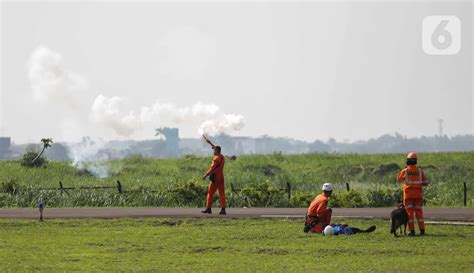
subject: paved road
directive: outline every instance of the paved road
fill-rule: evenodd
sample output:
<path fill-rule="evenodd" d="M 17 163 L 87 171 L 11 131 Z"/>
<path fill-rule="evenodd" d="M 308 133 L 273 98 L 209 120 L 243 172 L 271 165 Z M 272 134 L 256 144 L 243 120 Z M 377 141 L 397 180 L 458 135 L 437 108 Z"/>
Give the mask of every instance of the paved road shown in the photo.
<path fill-rule="evenodd" d="M 306 209 L 302 208 L 227 208 L 228 215 L 222 216 L 217 214 L 219 210 L 215 208 L 212 215 L 202 215 L 199 208 L 52 208 L 44 210 L 44 216 L 46 219 L 59 218 L 100 218 L 104 219 L 117 218 L 168 217 L 178 218 L 191 217 L 217 217 L 240 218 L 275 218 L 280 217 L 287 218 L 303 218 L 305 213 Z M 470 208 L 424 208 L 425 220 L 446 221 L 461 221 L 474 222 L 474 209 Z M 388 219 L 393 208 L 333 208 L 333 216 L 337 217 L 358 218 L 375 218 Z M 0 219 L 37 219 L 39 215 L 38 209 L 26 208 L 20 208 L 18 209 L 0 209 Z"/>

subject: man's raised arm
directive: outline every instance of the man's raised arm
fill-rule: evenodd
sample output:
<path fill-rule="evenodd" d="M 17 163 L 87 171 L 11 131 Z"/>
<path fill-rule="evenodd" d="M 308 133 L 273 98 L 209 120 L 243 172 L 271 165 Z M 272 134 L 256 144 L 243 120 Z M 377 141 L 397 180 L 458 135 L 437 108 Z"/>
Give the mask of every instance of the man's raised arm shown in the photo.
<path fill-rule="evenodd" d="M 212 149 L 216 148 L 215 147 L 215 145 L 203 134 L 202 136 L 207 143 L 211 145 Z"/>

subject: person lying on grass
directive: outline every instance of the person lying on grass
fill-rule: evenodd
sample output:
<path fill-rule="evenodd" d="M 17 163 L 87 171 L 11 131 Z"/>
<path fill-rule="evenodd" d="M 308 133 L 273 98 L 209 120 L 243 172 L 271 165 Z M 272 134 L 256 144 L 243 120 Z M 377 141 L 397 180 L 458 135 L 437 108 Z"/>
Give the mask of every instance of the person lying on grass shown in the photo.
<path fill-rule="evenodd" d="M 370 233 L 376 230 L 376 226 L 374 225 L 365 230 L 360 229 L 355 227 L 350 227 L 346 224 L 332 224 L 326 226 L 322 234 L 326 236 L 343 234 L 347 235 L 351 235 L 359 233 Z"/>

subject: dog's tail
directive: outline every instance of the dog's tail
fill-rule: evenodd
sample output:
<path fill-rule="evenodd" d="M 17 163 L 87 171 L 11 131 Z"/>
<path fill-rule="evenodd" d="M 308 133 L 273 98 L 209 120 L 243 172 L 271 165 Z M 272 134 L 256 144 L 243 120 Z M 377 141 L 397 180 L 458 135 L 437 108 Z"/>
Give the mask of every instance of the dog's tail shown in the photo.
<path fill-rule="evenodd" d="M 376 226 L 374 225 L 370 227 L 363 232 L 367 233 L 370 233 L 376 230 Z"/>
<path fill-rule="evenodd" d="M 391 220 L 391 225 L 390 234 L 395 234 L 396 230 L 396 222 L 393 218 L 393 216 Z"/>

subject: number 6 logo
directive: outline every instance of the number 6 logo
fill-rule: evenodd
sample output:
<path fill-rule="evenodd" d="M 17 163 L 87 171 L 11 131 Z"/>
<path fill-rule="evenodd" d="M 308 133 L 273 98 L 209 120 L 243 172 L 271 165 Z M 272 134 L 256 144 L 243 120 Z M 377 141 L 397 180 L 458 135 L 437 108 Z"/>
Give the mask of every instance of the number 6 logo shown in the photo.
<path fill-rule="evenodd" d="M 455 16 L 429 16 L 424 18 L 422 25 L 422 47 L 425 53 L 431 55 L 453 55 L 458 53 L 461 48 L 461 24 L 459 18 Z"/>

